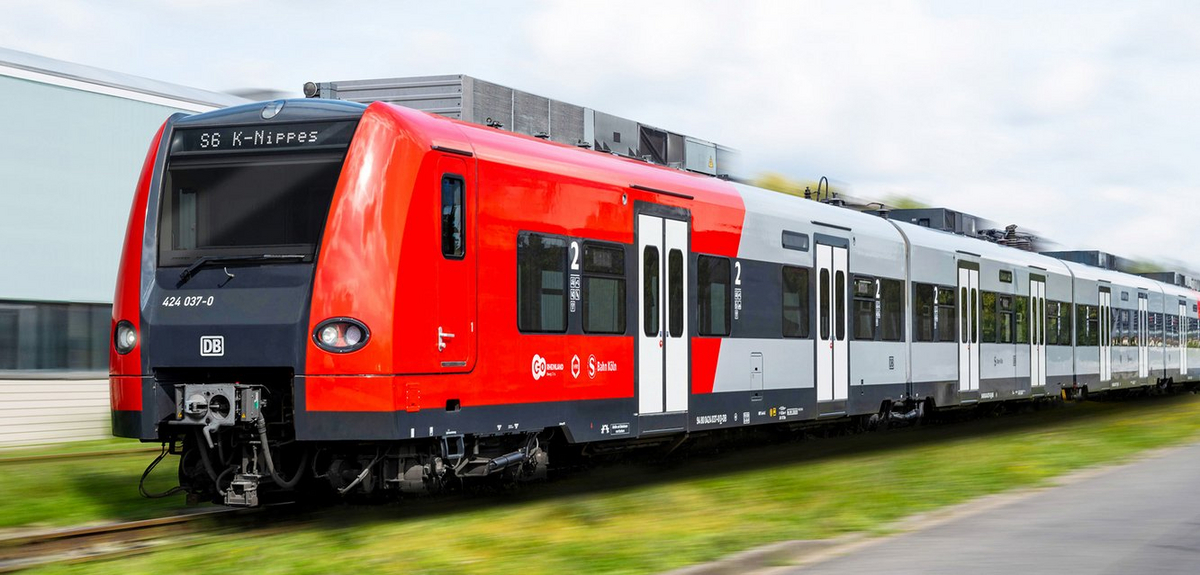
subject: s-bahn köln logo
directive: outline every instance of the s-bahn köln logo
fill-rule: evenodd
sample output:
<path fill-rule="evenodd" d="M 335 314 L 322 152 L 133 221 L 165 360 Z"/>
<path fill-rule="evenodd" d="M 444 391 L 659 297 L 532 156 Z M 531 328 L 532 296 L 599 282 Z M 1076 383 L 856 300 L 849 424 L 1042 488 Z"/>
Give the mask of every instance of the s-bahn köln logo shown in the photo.
<path fill-rule="evenodd" d="M 565 368 L 562 363 L 550 363 L 543 357 L 536 353 L 532 358 L 531 370 L 534 381 L 539 380 L 543 377 L 554 376 Z"/>

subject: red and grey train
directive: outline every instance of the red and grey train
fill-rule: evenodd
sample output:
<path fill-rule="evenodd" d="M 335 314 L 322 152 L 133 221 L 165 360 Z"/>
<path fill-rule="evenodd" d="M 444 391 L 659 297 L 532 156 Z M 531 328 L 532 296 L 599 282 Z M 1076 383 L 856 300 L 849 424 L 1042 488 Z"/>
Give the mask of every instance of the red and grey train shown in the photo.
<path fill-rule="evenodd" d="M 255 104 L 168 119 L 151 144 L 134 197 L 115 293 L 110 384 L 114 435 L 171 444 L 185 489 L 233 505 L 257 505 L 261 496 L 306 485 L 347 493 L 433 490 L 447 481 L 487 476 L 529 477 L 545 472 L 551 445 L 638 442 L 716 429 L 861 417 L 917 417 L 931 409 L 1183 382 L 1200 378 L 1197 296 L 1193 291 L 627 158 L 469 124 L 391 105 L 307 99 Z"/>

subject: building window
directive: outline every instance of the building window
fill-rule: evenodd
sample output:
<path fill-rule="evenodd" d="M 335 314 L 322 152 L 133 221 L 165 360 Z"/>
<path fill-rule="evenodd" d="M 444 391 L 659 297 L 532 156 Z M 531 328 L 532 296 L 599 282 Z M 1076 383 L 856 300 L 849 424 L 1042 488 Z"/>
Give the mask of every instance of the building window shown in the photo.
<path fill-rule="evenodd" d="M 517 249 L 518 279 L 518 326 L 521 331 L 563 333 L 567 327 L 566 268 L 567 242 L 561 238 L 522 232 L 518 236 Z"/>
<path fill-rule="evenodd" d="M 583 329 L 585 333 L 612 334 L 624 334 L 626 330 L 626 292 L 624 258 L 624 249 L 618 246 L 604 246 L 585 244 L 583 258 L 582 298 L 583 302 Z"/>
<path fill-rule="evenodd" d="M 449 258 L 461 258 L 465 255 L 464 220 L 464 182 L 460 175 L 444 175 L 441 184 L 441 227 L 442 249 L 443 256 Z"/>
<path fill-rule="evenodd" d="M 709 335 L 724 336 L 730 334 L 730 261 L 726 258 L 700 255 L 697 259 L 698 308 L 698 331 L 700 335 Z"/>
<path fill-rule="evenodd" d="M 111 345 L 112 307 L 107 304 L 53 303 L 2 301 L 0 305 L 0 371 L 31 372 L 106 372 L 108 368 L 108 352 Z"/>
<path fill-rule="evenodd" d="M 809 292 L 809 269 L 785 266 L 782 268 L 783 286 L 782 304 L 783 308 L 783 336 L 805 338 L 810 337 Z"/>

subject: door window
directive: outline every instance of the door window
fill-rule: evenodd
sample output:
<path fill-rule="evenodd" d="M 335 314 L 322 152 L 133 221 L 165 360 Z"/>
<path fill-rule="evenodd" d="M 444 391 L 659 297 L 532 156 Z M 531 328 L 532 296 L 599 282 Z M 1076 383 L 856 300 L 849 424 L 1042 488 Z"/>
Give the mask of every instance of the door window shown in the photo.
<path fill-rule="evenodd" d="M 820 269 L 819 322 L 820 339 L 825 340 L 830 339 L 830 275 L 828 269 Z"/>
<path fill-rule="evenodd" d="M 644 283 L 643 288 L 644 316 L 643 320 L 645 336 L 656 337 L 660 330 L 660 314 L 659 310 L 660 294 L 659 276 L 660 268 L 658 247 L 653 246 L 645 246 L 643 256 L 643 271 Z"/>
<path fill-rule="evenodd" d="M 683 295 L 683 256 L 680 249 L 670 249 L 668 257 L 668 302 L 669 330 L 671 337 L 683 337 L 683 313 L 684 308 Z"/>

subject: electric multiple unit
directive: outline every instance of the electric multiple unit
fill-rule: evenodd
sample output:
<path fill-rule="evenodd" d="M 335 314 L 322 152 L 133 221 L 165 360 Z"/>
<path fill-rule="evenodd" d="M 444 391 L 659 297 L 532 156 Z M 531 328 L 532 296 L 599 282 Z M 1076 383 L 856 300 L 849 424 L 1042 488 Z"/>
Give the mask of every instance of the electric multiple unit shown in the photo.
<path fill-rule="evenodd" d="M 1180 382 L 1200 377 L 1196 292 L 705 176 L 394 107 L 310 99 L 257 104 L 169 119 L 150 147 L 131 212 L 115 297 L 111 381 L 114 434 L 172 444 L 186 490 L 233 505 L 257 505 L 261 496 L 301 488 L 373 493 L 422 491 L 478 476 L 536 477 L 545 472 L 551 445 L 618 445 L 709 430 L 861 417 L 911 419 L 934 409 Z"/>

